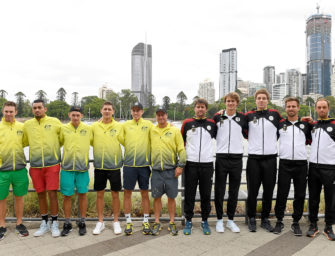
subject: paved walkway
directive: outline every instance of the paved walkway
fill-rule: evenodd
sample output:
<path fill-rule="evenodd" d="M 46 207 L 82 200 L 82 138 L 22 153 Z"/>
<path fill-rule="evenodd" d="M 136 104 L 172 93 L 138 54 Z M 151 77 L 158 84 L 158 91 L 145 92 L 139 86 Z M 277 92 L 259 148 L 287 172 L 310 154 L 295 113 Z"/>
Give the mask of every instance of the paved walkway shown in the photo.
<path fill-rule="evenodd" d="M 334 255 L 335 251 L 335 242 L 328 241 L 324 235 L 320 234 L 316 238 L 312 239 L 305 237 L 294 237 L 290 230 L 290 220 L 285 220 L 285 228 L 281 235 L 275 235 L 262 230 L 258 225 L 258 231 L 254 233 L 249 232 L 242 219 L 236 221 L 242 232 L 238 234 L 233 233 L 226 229 L 225 234 L 219 234 L 215 232 L 215 220 L 210 221 L 210 225 L 212 229 L 212 235 L 208 236 L 203 235 L 199 227 L 200 223 L 195 221 L 192 236 L 184 236 L 182 233 L 182 226 L 178 225 L 181 231 L 179 235 L 174 237 L 168 234 L 166 222 L 163 225 L 163 229 L 159 236 L 144 236 L 141 232 L 141 223 L 135 223 L 135 232 L 130 238 L 123 235 L 115 236 L 111 228 L 112 223 L 107 222 L 107 227 L 101 235 L 96 236 L 92 235 L 92 230 L 96 224 L 92 222 L 88 222 L 88 234 L 81 237 L 78 236 L 76 227 L 68 237 L 52 238 L 50 233 L 38 238 L 31 236 L 38 227 L 39 223 L 34 222 L 26 223 L 29 228 L 30 236 L 22 238 L 17 236 L 14 232 L 15 228 L 15 223 L 8 224 L 9 231 L 4 240 L 0 241 L 0 255 L 18 255 L 22 256 L 27 255 L 57 255 L 61 256 L 74 255 L 88 255 L 92 256 L 97 255 L 122 256 L 126 255 L 147 256 L 153 253 L 157 255 L 242 255 L 258 256 L 267 255 L 275 256 L 302 255 L 306 256 L 313 255 Z M 307 223 L 303 220 L 301 224 L 304 234 L 307 229 Z M 323 230 L 323 223 L 320 221 L 319 229 Z"/>

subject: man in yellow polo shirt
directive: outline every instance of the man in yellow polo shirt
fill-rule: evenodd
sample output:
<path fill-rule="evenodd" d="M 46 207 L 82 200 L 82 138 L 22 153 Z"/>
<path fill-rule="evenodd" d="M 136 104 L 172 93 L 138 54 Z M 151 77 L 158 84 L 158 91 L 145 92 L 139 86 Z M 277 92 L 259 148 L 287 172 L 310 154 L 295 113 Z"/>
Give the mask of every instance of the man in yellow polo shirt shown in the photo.
<path fill-rule="evenodd" d="M 9 193 L 9 188 L 11 184 L 15 198 L 15 214 L 17 219 L 16 224 L 16 232 L 21 236 L 28 236 L 29 234 L 26 228 L 22 223 L 22 220 L 24 204 L 23 196 L 27 194 L 29 181 L 26 168 L 26 162 L 23 147 L 23 124 L 15 120 L 15 116 L 17 113 L 16 103 L 8 101 L 4 103 L 2 110 L 3 116 L 0 126 L 0 240 L 3 239 L 7 231 L 5 223 L 6 211 L 6 199 Z"/>
<path fill-rule="evenodd" d="M 29 145 L 30 165 L 30 175 L 32 179 L 34 188 L 38 194 L 39 205 L 42 218 L 40 229 L 33 234 L 37 237 L 41 236 L 51 230 L 53 237 L 60 237 L 60 232 L 58 226 L 58 206 L 57 191 L 59 187 L 59 177 L 61 153 L 60 152 L 59 135 L 62 124 L 57 118 L 50 117 L 46 115 L 47 109 L 43 100 L 35 100 L 32 105 L 32 111 L 35 117 L 24 123 L 24 131 L 25 145 Z M 48 211 L 47 194 L 48 194 L 50 204 L 51 222 L 51 226 L 48 217 Z"/>
<path fill-rule="evenodd" d="M 91 127 L 81 122 L 83 116 L 81 107 L 70 107 L 69 116 L 71 121 L 67 124 L 61 127 L 60 138 L 60 142 L 63 146 L 63 156 L 61 166 L 62 166 L 60 184 L 61 192 L 64 196 L 64 208 L 65 220 L 61 234 L 63 236 L 67 236 L 72 230 L 72 225 L 70 221 L 72 205 L 71 200 L 76 188 L 76 191 L 79 197 L 79 206 L 81 218 L 78 223 L 78 234 L 81 236 L 86 234 L 86 226 L 85 221 L 88 201 L 86 194 L 88 192 L 89 180 L 88 167 L 89 169 L 89 155 L 90 145 L 92 142 L 92 136 Z"/>

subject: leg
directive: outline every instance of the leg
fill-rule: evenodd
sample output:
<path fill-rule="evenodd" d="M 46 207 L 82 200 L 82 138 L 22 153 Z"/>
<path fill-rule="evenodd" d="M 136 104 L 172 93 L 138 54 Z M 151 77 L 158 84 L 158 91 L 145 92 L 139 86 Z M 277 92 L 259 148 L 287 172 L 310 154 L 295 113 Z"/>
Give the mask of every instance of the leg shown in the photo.
<path fill-rule="evenodd" d="M 211 197 L 212 185 L 213 169 L 213 165 L 211 166 L 207 167 L 200 167 L 199 170 L 199 185 L 201 204 L 201 209 L 202 221 L 206 221 L 207 220 L 211 210 L 211 201 L 210 203 Z"/>
<path fill-rule="evenodd" d="M 58 214 L 58 204 L 57 191 L 55 190 L 51 190 L 53 191 L 48 191 L 48 195 L 50 203 L 50 208 L 51 216 L 57 216 Z"/>
<path fill-rule="evenodd" d="M 199 179 L 197 169 L 199 168 L 196 166 L 191 166 L 187 164 L 186 163 L 185 172 L 185 192 L 184 209 L 186 220 L 191 221 L 192 218 L 194 214 L 194 209 L 195 199 L 198 182 Z"/>
<path fill-rule="evenodd" d="M 322 184 L 320 178 L 319 170 L 314 166 L 310 164 L 308 179 L 309 199 L 309 219 L 311 223 L 316 223 L 318 220 L 318 215 L 320 199 L 320 195 L 322 187 Z"/>
<path fill-rule="evenodd" d="M 299 166 L 296 167 L 293 178 L 294 188 L 294 198 L 293 207 L 294 211 L 292 215 L 294 222 L 298 222 L 301 218 L 303 214 L 305 199 L 306 192 L 307 178 L 307 162 L 305 165 Z"/>
<path fill-rule="evenodd" d="M 86 193 L 78 193 L 79 199 L 79 206 L 80 210 L 81 218 L 86 218 L 87 207 L 88 205 L 87 197 Z"/>
<path fill-rule="evenodd" d="M 15 198 L 15 213 L 17 220 L 17 225 L 18 225 L 22 224 L 22 220 L 24 207 L 24 200 L 23 196 L 27 194 L 28 192 L 29 179 L 28 178 L 27 171 L 24 167 L 24 169 L 18 171 L 12 172 L 13 176 L 12 183 L 13 191 Z"/>
<path fill-rule="evenodd" d="M 104 197 L 105 190 L 100 190 L 102 191 L 97 191 L 96 207 L 98 216 L 98 220 L 99 222 L 103 222 L 103 213 L 105 204 Z"/>
<path fill-rule="evenodd" d="M 117 191 L 112 191 L 112 200 L 113 208 L 114 222 L 117 222 L 118 220 L 119 215 L 120 211 L 120 205 L 119 192 Z"/>
<path fill-rule="evenodd" d="M 226 163 L 227 165 L 227 159 L 217 157 L 216 161 L 215 178 L 215 205 L 217 217 L 218 220 L 222 219 L 223 213 L 223 202 L 226 188 L 227 174 L 227 168 Z"/>
<path fill-rule="evenodd" d="M 4 227 L 6 226 L 5 222 L 6 212 L 6 199 L 2 199 L 4 200 L 0 200 L 0 227 Z"/>
<path fill-rule="evenodd" d="M 324 186 L 325 206 L 325 220 L 326 226 L 330 226 L 334 224 L 335 222 L 335 174 L 335 170 L 324 169 L 320 169 L 321 179 Z"/>
<path fill-rule="evenodd" d="M 234 217 L 237 204 L 239 190 L 241 181 L 242 165 L 242 159 L 230 159 L 231 164 L 229 169 L 229 194 L 227 206 L 227 211 L 228 219 L 233 221 Z"/>
<path fill-rule="evenodd" d="M 271 210 L 272 205 L 273 191 L 276 183 L 277 167 L 277 161 L 275 156 L 274 158 L 263 160 L 261 166 L 262 164 L 262 177 L 263 189 L 262 210 L 262 214 L 261 212 L 262 219 L 267 218 L 268 218 Z"/>
<path fill-rule="evenodd" d="M 142 202 L 142 206 L 143 212 L 145 215 L 149 215 L 150 211 L 150 204 L 148 192 L 149 184 L 150 177 L 151 171 L 149 167 L 145 167 L 141 168 L 138 168 L 138 182 L 141 194 Z"/>
<path fill-rule="evenodd" d="M 130 214 L 131 212 L 131 202 L 132 190 L 126 190 L 125 188 L 124 193 L 124 213 L 126 214 Z"/>
<path fill-rule="evenodd" d="M 247 168 L 246 172 L 247 180 L 248 195 L 247 202 L 247 209 L 248 213 L 247 213 L 249 218 L 254 218 L 256 215 L 257 198 L 259 190 L 261 183 L 261 170 L 258 161 L 258 159 L 252 159 L 248 158 L 247 163 Z"/>
<path fill-rule="evenodd" d="M 168 210 L 171 224 L 173 222 L 174 222 L 176 207 L 176 203 L 175 198 L 168 198 Z"/>
<path fill-rule="evenodd" d="M 161 212 L 162 206 L 161 197 L 157 197 L 159 198 L 155 198 L 154 201 L 154 208 L 155 222 L 158 223 L 159 223 L 159 220 Z"/>
<path fill-rule="evenodd" d="M 134 190 L 138 176 L 138 171 L 137 169 L 132 167 L 124 166 L 123 169 L 123 176 L 124 196 L 124 213 L 127 214 L 131 214 L 131 201 L 132 191 Z"/>
<path fill-rule="evenodd" d="M 47 215 L 48 213 L 48 205 L 47 200 L 46 191 L 38 193 L 38 197 L 40 210 L 41 215 Z"/>
<path fill-rule="evenodd" d="M 149 214 L 150 212 L 150 203 L 149 199 L 148 190 L 140 190 L 141 194 L 142 201 L 142 205 L 143 213 L 145 214 Z"/>
<path fill-rule="evenodd" d="M 66 219 L 67 217 L 67 219 L 71 217 L 72 202 L 71 201 L 72 196 L 64 196 L 64 203 L 63 201 L 64 213 Z"/>

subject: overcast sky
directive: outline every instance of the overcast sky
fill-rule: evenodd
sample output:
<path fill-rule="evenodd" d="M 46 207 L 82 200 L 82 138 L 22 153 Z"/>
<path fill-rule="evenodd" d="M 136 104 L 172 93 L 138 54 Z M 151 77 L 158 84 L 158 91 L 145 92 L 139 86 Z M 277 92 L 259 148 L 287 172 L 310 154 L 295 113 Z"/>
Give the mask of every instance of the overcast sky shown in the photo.
<path fill-rule="evenodd" d="M 49 99 L 55 99 L 57 89 L 63 86 L 68 93 L 67 100 L 70 101 L 70 94 L 75 91 L 79 92 L 79 96 L 98 95 L 98 89 L 105 83 L 109 83 L 111 88 L 117 92 L 124 88 L 131 88 L 131 50 L 138 42 L 144 42 L 147 34 L 147 43 L 152 44 L 153 54 L 153 93 L 156 97 L 157 103 L 161 104 L 161 98 L 168 94 L 174 102 L 178 93 L 183 90 L 190 100 L 197 95 L 198 83 L 209 77 L 214 81 L 218 99 L 219 63 L 220 50 L 228 48 L 237 48 L 238 64 L 238 77 L 256 82 L 262 82 L 263 66 L 273 65 L 278 73 L 290 68 L 297 68 L 304 73 L 306 69 L 305 24 L 308 17 L 316 12 L 316 0 L 277 0 L 241 0 L 193 1 L 171 0 L 167 1 L 151 0 L 124 0 L 120 1 L 104 0 L 39 0 L 1 0 L 0 7 L 0 89 L 5 89 L 9 94 L 7 98 L 14 99 L 15 92 L 22 91 L 32 101 L 35 97 L 35 92 L 41 89 L 47 92 Z M 335 0 L 319 0 L 321 12 L 335 16 Z M 332 33 L 332 47 L 335 42 L 334 38 L 335 31 L 333 26 Z"/>

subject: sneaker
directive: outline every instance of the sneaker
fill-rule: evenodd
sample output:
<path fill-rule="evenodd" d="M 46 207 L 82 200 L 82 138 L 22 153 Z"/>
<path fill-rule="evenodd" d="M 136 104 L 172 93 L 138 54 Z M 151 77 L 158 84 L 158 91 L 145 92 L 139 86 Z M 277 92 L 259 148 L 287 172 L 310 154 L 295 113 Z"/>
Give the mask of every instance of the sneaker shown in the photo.
<path fill-rule="evenodd" d="M 95 235 L 97 235 L 101 234 L 101 233 L 105 228 L 105 226 L 104 222 L 97 222 L 96 226 L 93 231 L 94 236 Z"/>
<path fill-rule="evenodd" d="M 283 228 L 284 228 L 284 223 L 283 225 L 282 221 L 277 221 L 274 230 L 273 228 L 273 233 L 276 234 L 280 234 Z"/>
<path fill-rule="evenodd" d="M 142 233 L 145 235 L 151 235 L 152 233 L 152 232 L 149 222 L 143 222 L 142 225 Z"/>
<path fill-rule="evenodd" d="M 174 222 L 170 222 L 168 227 L 168 231 L 169 231 L 171 235 L 176 236 L 174 235 L 178 235 L 178 229 L 177 229 L 175 224 Z"/>
<path fill-rule="evenodd" d="M 331 241 L 335 241 L 335 235 L 334 233 L 331 225 L 326 225 L 323 233 L 327 238 L 327 239 Z"/>
<path fill-rule="evenodd" d="M 207 220 L 205 222 L 204 220 L 201 224 L 201 227 L 204 235 L 210 235 L 211 233 L 211 231 Z"/>
<path fill-rule="evenodd" d="M 70 223 L 64 223 L 63 225 L 63 229 L 61 233 L 61 236 L 67 236 L 72 230 L 72 224 Z"/>
<path fill-rule="evenodd" d="M 16 232 L 20 235 L 18 236 L 24 237 L 29 235 L 29 233 L 26 227 L 21 223 L 22 224 L 16 225 Z"/>
<path fill-rule="evenodd" d="M 221 233 L 225 232 L 224 231 L 224 227 L 223 220 L 222 219 L 218 219 L 216 225 L 216 232 Z"/>
<path fill-rule="evenodd" d="M 265 219 L 262 219 L 261 223 L 261 227 L 267 231 L 269 232 L 273 232 L 274 228 L 272 227 L 268 218 L 263 218 Z"/>
<path fill-rule="evenodd" d="M 184 235 L 191 235 L 192 231 L 192 222 L 190 221 L 186 221 L 185 227 L 183 231 Z"/>
<path fill-rule="evenodd" d="M 39 230 L 37 230 L 34 234 L 35 237 L 39 237 L 50 231 L 50 222 L 46 222 L 45 220 L 42 220 Z"/>
<path fill-rule="evenodd" d="M 0 240 L 4 239 L 5 235 L 6 235 L 7 229 L 6 227 L 0 227 Z"/>
<path fill-rule="evenodd" d="M 56 221 L 53 221 L 51 225 L 51 229 L 52 237 L 58 237 L 60 236 L 59 225 L 58 221 L 54 220 Z"/>
<path fill-rule="evenodd" d="M 124 231 L 127 236 L 134 234 L 133 233 L 134 227 L 133 229 L 133 225 L 130 221 L 130 223 L 126 223 L 126 226 Z"/>
<path fill-rule="evenodd" d="M 161 225 L 160 223 L 156 223 L 156 221 L 153 225 L 152 231 L 152 235 L 159 235 L 160 230 L 162 230 Z"/>
<path fill-rule="evenodd" d="M 240 229 L 235 223 L 233 220 L 229 220 L 228 219 L 227 224 L 226 226 L 234 233 L 240 233 Z"/>
<path fill-rule="evenodd" d="M 121 230 L 120 222 L 116 221 L 118 222 L 114 222 L 113 224 L 114 234 L 116 234 L 117 235 L 122 233 L 122 228 Z"/>
<path fill-rule="evenodd" d="M 319 232 L 318 227 L 316 223 L 310 223 L 309 229 L 308 230 L 306 234 L 306 236 L 314 238 L 312 237 L 315 237 Z"/>
<path fill-rule="evenodd" d="M 294 234 L 296 236 L 302 236 L 302 232 L 300 228 L 300 226 L 298 222 L 293 222 L 291 226 L 291 230 Z"/>
<path fill-rule="evenodd" d="M 256 223 L 256 219 L 254 217 L 250 217 L 252 218 L 249 218 L 248 224 L 248 228 L 250 232 L 256 232 L 257 228 Z"/>
<path fill-rule="evenodd" d="M 79 221 L 78 224 L 78 228 L 79 228 L 78 232 L 80 236 L 82 236 L 86 234 L 87 233 L 86 226 L 85 222 L 83 221 Z"/>

